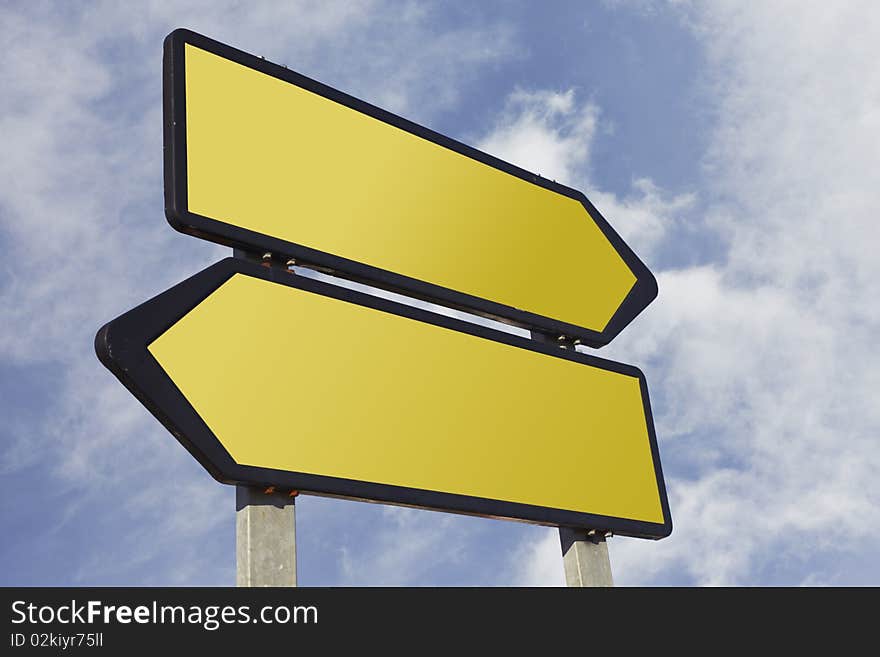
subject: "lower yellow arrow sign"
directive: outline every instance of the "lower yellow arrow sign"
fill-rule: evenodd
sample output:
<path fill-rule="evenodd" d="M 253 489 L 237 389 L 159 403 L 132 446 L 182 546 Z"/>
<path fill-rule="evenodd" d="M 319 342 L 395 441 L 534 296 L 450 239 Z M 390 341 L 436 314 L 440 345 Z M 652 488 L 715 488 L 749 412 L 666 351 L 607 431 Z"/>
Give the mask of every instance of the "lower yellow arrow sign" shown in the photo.
<path fill-rule="evenodd" d="M 239 259 L 226 259 L 104 326 L 95 340 L 99 357 L 217 478 L 228 483 L 277 486 L 309 492 L 552 524 L 608 529 L 623 534 L 657 538 L 670 534 L 671 525 L 644 378 L 638 369 L 476 326 Z"/>

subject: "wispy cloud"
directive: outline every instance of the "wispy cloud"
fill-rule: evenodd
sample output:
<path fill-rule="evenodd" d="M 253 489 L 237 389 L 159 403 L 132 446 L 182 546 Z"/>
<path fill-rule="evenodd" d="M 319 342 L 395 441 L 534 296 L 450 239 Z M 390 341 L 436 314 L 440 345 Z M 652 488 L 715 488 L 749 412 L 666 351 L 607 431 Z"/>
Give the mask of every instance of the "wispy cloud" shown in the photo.
<path fill-rule="evenodd" d="M 590 162 L 590 146 L 596 131 L 599 112 L 598 107 L 591 103 L 577 103 L 574 90 L 559 91 L 518 89 L 509 95 L 504 109 L 491 132 L 479 141 L 478 148 L 548 178 L 567 184 L 581 181 Z"/>

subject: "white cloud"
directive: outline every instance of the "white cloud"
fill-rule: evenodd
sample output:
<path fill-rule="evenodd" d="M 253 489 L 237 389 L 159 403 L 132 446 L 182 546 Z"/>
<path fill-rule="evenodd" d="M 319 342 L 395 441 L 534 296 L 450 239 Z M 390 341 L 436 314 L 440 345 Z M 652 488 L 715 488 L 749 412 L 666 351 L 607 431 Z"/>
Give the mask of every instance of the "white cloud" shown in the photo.
<path fill-rule="evenodd" d="M 692 212 L 696 205 L 697 197 L 693 192 L 670 194 L 661 189 L 649 178 L 637 178 L 632 183 L 629 193 L 621 198 L 615 194 L 595 189 L 590 191 L 589 198 L 606 219 L 610 219 L 614 227 L 643 260 L 647 260 L 656 254 L 657 248 L 663 244 L 671 232 L 681 233 L 693 228 L 686 223 L 686 219 L 693 219 Z"/>
<path fill-rule="evenodd" d="M 426 574 L 439 568 L 460 567 L 462 558 L 461 548 L 468 530 L 462 523 L 460 518 L 393 506 L 387 506 L 382 509 L 383 523 L 376 527 L 373 535 L 351 546 L 339 545 L 342 581 L 349 586 L 368 585 L 403 586 L 424 580 Z M 457 540 L 449 540 L 451 530 Z"/>
<path fill-rule="evenodd" d="M 510 561 L 511 584 L 515 586 L 565 586 L 565 581 L 559 533 L 556 529 L 545 528 L 537 542 L 531 536 L 515 550 Z"/>
<path fill-rule="evenodd" d="M 478 148 L 498 157 L 550 179 L 566 184 L 583 173 L 582 169 L 589 163 L 589 146 L 595 133 L 598 117 L 598 108 L 592 104 L 576 105 L 574 91 L 570 89 L 562 92 L 517 90 L 508 97 L 506 109 L 497 122 L 491 133 L 479 142 Z"/>
<path fill-rule="evenodd" d="M 660 298 L 604 355 L 643 365 L 651 387 L 675 526 L 673 536 L 658 543 L 614 538 L 610 544 L 619 583 L 688 582 L 703 584 L 857 582 L 845 563 L 852 554 L 876 554 L 880 545 L 880 455 L 876 449 L 880 416 L 876 392 L 880 376 L 874 343 L 878 334 L 878 272 L 876 216 L 880 208 L 875 177 L 880 165 L 880 71 L 872 64 L 880 58 L 880 23 L 868 4 L 726 3 L 689 5 L 686 16 L 711 59 L 704 84 L 716 103 L 717 119 L 700 196 L 707 227 L 723 238 L 728 253 L 712 262 L 659 270 Z M 662 243 L 674 254 L 675 215 L 698 201 L 691 194 L 673 198 L 666 213 L 651 205 L 652 191 L 635 213 L 608 193 L 596 192 L 607 218 L 626 235 L 630 220 L 638 224 L 629 238 L 644 241 L 643 256 Z M 544 551 L 526 572 L 541 572 L 550 552 Z M 877 567 L 857 571 L 877 582 Z"/>

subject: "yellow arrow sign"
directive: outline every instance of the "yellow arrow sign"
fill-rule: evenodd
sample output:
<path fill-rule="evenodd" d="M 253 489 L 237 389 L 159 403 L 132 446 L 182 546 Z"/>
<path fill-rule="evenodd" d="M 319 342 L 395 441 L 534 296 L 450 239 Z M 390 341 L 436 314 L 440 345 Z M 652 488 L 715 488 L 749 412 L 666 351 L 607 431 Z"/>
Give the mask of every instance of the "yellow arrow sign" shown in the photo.
<path fill-rule="evenodd" d="M 250 250 L 267 251 L 333 270 L 339 275 L 544 331 L 577 338 L 594 347 L 606 344 L 656 296 L 656 280 L 582 193 L 538 176 L 286 69 L 186 30 L 176 30 L 165 41 L 165 83 L 166 214 L 172 225 L 181 231 Z"/>
<path fill-rule="evenodd" d="M 103 327 L 95 340 L 99 357 L 171 431 L 217 479 L 229 483 L 276 486 L 316 493 L 552 524 L 607 529 L 623 534 L 657 538 L 670 534 L 671 525 L 644 377 L 637 369 L 452 319 L 239 259 L 225 259 Z"/>

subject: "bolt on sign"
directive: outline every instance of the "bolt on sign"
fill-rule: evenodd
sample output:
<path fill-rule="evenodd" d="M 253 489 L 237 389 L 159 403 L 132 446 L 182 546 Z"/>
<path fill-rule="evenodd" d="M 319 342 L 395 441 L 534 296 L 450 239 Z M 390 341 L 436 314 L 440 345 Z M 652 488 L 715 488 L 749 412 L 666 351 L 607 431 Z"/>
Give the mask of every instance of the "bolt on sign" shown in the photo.
<path fill-rule="evenodd" d="M 667 536 L 672 528 L 645 379 L 637 368 L 577 352 L 573 342 L 604 346 L 657 295 L 656 280 L 583 194 L 502 161 L 275 64 L 183 29 L 166 37 L 164 59 L 166 217 L 177 230 L 244 250 L 257 257 L 224 259 L 105 325 L 95 338 L 98 357 L 216 479 L 224 483 L 285 488 L 302 492 L 657 538 Z M 559 344 L 521 337 L 297 274 L 290 262 L 561 338 Z"/>

